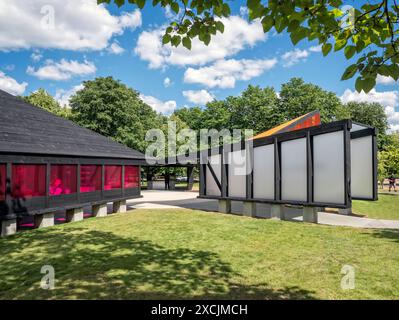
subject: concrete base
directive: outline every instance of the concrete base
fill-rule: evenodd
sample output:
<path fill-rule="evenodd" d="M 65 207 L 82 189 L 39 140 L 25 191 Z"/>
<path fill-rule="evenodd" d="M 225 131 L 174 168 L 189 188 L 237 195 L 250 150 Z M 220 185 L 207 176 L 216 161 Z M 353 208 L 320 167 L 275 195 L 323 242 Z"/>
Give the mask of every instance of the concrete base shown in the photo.
<path fill-rule="evenodd" d="M 113 202 L 113 213 L 125 213 L 127 211 L 126 200 L 121 200 L 123 201 L 117 201 Z"/>
<path fill-rule="evenodd" d="M 246 216 L 251 217 L 255 217 L 256 215 L 256 204 L 255 202 L 245 201 L 243 203 L 243 215 Z"/>
<path fill-rule="evenodd" d="M 285 219 L 284 212 L 284 205 L 280 204 L 272 204 L 271 207 L 271 218 L 274 219 L 283 220 Z"/>
<path fill-rule="evenodd" d="M 92 212 L 94 217 L 103 217 L 107 216 L 107 204 L 105 203 L 106 204 L 102 204 L 94 205 L 92 207 Z"/>
<path fill-rule="evenodd" d="M 54 226 L 54 213 L 48 213 L 44 214 L 39 214 L 34 216 L 34 224 L 35 228 L 42 228 Z"/>
<path fill-rule="evenodd" d="M 339 214 L 348 215 L 352 214 L 352 208 L 348 208 L 346 209 L 338 209 L 338 212 Z"/>
<path fill-rule="evenodd" d="M 218 200 L 218 211 L 221 213 L 231 213 L 231 200 Z"/>
<path fill-rule="evenodd" d="M 66 212 L 66 222 L 75 222 L 83 220 L 84 217 L 83 212 L 83 208 L 74 208 L 72 209 L 68 209 Z"/>
<path fill-rule="evenodd" d="M 314 223 L 318 223 L 318 213 L 317 208 L 313 207 L 304 206 L 303 209 L 303 221 L 305 222 Z"/>
<path fill-rule="evenodd" d="M 5 220 L 0 222 L 1 224 L 1 237 L 3 237 L 15 234 L 17 231 L 17 224 L 16 219 L 11 219 L 13 220 Z"/>

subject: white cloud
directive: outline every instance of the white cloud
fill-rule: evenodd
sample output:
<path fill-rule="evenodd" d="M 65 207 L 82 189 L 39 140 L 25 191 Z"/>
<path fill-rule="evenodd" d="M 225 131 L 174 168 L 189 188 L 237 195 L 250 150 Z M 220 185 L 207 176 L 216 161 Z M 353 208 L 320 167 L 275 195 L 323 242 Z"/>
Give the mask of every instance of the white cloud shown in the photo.
<path fill-rule="evenodd" d="M 172 82 L 170 78 L 166 77 L 163 82 L 165 88 L 166 86 L 166 88 L 169 87 L 172 83 Z"/>
<path fill-rule="evenodd" d="M 52 80 L 57 81 L 68 80 L 75 76 L 82 76 L 95 73 L 96 72 L 96 68 L 93 62 L 85 61 L 81 63 L 77 61 L 73 60 L 68 61 L 63 59 L 59 62 L 55 62 L 52 60 L 47 60 L 43 66 L 37 69 L 31 66 L 28 66 L 27 71 L 28 74 L 36 77 L 42 80 Z"/>
<path fill-rule="evenodd" d="M 8 76 L 0 70 L 0 89 L 5 91 L 13 95 L 22 95 L 27 87 L 28 83 L 24 82 L 23 83 L 19 83 L 14 79 Z"/>
<path fill-rule="evenodd" d="M 35 62 L 39 62 L 43 57 L 41 53 L 40 52 L 36 52 L 36 51 L 32 53 L 30 57 L 31 57 L 31 59 Z"/>
<path fill-rule="evenodd" d="M 379 92 L 373 89 L 367 94 L 362 91 L 359 93 L 356 91 L 351 91 L 350 89 L 346 89 L 340 99 L 345 103 L 353 101 L 358 102 L 375 102 L 379 103 L 385 107 L 385 112 L 387 115 L 391 130 L 399 130 L 399 112 L 395 109 L 399 104 L 399 91 L 389 91 Z"/>
<path fill-rule="evenodd" d="M 113 42 L 108 48 L 107 50 L 109 53 L 119 55 L 121 54 L 126 50 L 120 46 L 118 42 Z"/>
<path fill-rule="evenodd" d="M 196 104 L 205 105 L 205 104 L 214 100 L 214 96 L 207 91 L 205 90 L 197 90 L 199 91 L 192 90 L 182 91 L 184 97 L 189 101 Z"/>
<path fill-rule="evenodd" d="M 197 39 L 192 40 L 192 49 L 188 50 L 182 46 L 176 48 L 169 45 L 162 46 L 162 35 L 165 33 L 163 28 L 150 31 L 144 31 L 139 36 L 135 50 L 136 54 L 143 60 L 148 61 L 150 68 L 163 68 L 169 65 L 176 65 L 180 66 L 191 65 L 201 65 L 233 55 L 237 53 L 245 48 L 254 46 L 257 42 L 266 40 L 268 35 L 263 32 L 261 23 L 258 20 L 250 23 L 241 17 L 236 16 L 221 19 L 225 26 L 225 31 L 212 37 L 211 43 L 207 46 Z"/>
<path fill-rule="evenodd" d="M 133 29 L 141 25 L 141 14 L 138 9 L 132 13 L 123 13 L 119 16 L 113 16 L 104 5 L 97 5 L 97 0 L 32 0 L 28 2 L 24 0 L 0 0 L 0 50 L 11 50 L 35 48 L 48 48 L 72 50 L 101 50 L 107 48 L 112 36 L 120 35 L 127 29 Z"/>
<path fill-rule="evenodd" d="M 62 89 L 57 89 L 56 91 L 55 98 L 59 103 L 62 107 L 69 107 L 69 103 L 70 97 L 76 93 L 78 91 L 84 88 L 84 85 L 82 84 L 75 86 L 68 90 Z"/>
<path fill-rule="evenodd" d="M 322 50 L 322 45 L 316 45 L 318 46 L 313 46 L 309 48 L 309 51 L 312 52 L 321 52 Z"/>
<path fill-rule="evenodd" d="M 140 97 L 144 103 L 148 104 L 150 106 L 156 111 L 165 114 L 169 114 L 171 113 L 176 109 L 177 105 L 176 101 L 172 100 L 166 101 L 165 102 L 160 100 L 159 99 L 152 96 L 148 96 L 141 94 L 140 93 Z"/>
<path fill-rule="evenodd" d="M 190 67 L 185 71 L 184 80 L 187 83 L 198 83 L 213 88 L 213 87 L 226 88 L 234 88 L 237 80 L 247 81 L 255 77 L 259 76 L 264 72 L 271 69 L 278 63 L 276 59 L 253 60 L 245 59 L 240 60 L 230 59 L 228 60 L 220 60 L 209 66 L 196 69 Z"/>
<path fill-rule="evenodd" d="M 396 81 L 392 78 L 388 76 L 377 75 L 376 82 L 377 80 L 377 84 L 388 85 L 396 84 L 398 82 Z"/>
<path fill-rule="evenodd" d="M 309 55 L 310 54 L 308 50 L 304 50 L 296 49 L 295 50 L 286 52 L 282 55 L 283 65 L 285 67 L 289 67 L 294 65 L 302 61 L 306 61 L 306 60 Z"/>
<path fill-rule="evenodd" d="M 4 68 L 4 70 L 8 71 L 12 71 L 15 70 L 15 65 L 13 64 L 9 64 L 11 65 L 6 65 Z"/>

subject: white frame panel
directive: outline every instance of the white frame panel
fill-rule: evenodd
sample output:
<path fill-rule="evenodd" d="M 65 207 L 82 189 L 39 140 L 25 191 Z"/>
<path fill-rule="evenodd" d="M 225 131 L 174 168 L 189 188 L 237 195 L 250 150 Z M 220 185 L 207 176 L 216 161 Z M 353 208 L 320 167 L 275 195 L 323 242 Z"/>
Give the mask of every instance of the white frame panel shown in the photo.
<path fill-rule="evenodd" d="M 292 140 L 281 142 L 281 199 L 288 201 L 298 201 L 307 202 L 307 158 L 306 137 Z"/>
<path fill-rule="evenodd" d="M 345 169 L 344 136 L 343 130 L 329 133 L 317 135 L 313 137 L 313 172 L 314 176 L 313 180 L 314 192 L 314 202 L 324 203 L 345 204 Z"/>
<path fill-rule="evenodd" d="M 275 161 L 274 144 L 266 145 L 254 148 L 254 157 L 253 180 L 253 197 L 256 199 L 260 199 L 273 200 L 275 195 Z"/>

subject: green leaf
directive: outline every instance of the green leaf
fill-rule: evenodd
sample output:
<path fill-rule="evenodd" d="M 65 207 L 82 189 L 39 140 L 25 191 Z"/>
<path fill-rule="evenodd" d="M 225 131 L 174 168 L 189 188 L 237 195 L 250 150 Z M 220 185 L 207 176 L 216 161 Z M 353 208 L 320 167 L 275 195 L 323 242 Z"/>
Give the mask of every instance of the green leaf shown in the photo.
<path fill-rule="evenodd" d="M 141 9 L 143 9 L 146 1 L 144 0 L 136 0 L 136 2 L 137 6 Z"/>
<path fill-rule="evenodd" d="M 216 21 L 216 29 L 222 33 L 224 32 L 224 24 L 220 21 Z"/>
<path fill-rule="evenodd" d="M 324 43 L 322 46 L 322 50 L 323 56 L 325 56 L 330 52 L 332 48 L 332 44 L 330 43 Z"/>
<path fill-rule="evenodd" d="M 364 79 L 363 84 L 363 90 L 366 94 L 367 93 L 376 85 L 376 78 L 374 77 L 368 77 Z"/>
<path fill-rule="evenodd" d="M 176 47 L 181 43 L 181 37 L 177 35 L 173 36 L 171 40 L 171 44 Z"/>
<path fill-rule="evenodd" d="M 334 47 L 334 51 L 338 51 L 342 49 L 346 44 L 347 43 L 347 39 L 338 39 L 340 40 L 336 40 Z"/>
<path fill-rule="evenodd" d="M 349 79 L 353 77 L 357 71 L 357 64 L 353 64 L 346 68 L 346 69 L 341 78 L 341 80 L 345 80 Z"/>
<path fill-rule="evenodd" d="M 265 33 L 269 31 L 272 27 L 274 23 L 274 19 L 273 18 L 269 16 L 265 16 L 262 20 L 261 22 L 262 24 L 263 30 Z"/>
<path fill-rule="evenodd" d="M 182 41 L 183 46 L 187 48 L 189 50 L 191 50 L 191 39 L 188 37 L 184 37 Z"/>
<path fill-rule="evenodd" d="M 345 47 L 344 52 L 346 58 L 349 59 L 353 57 L 353 56 L 356 52 L 356 47 L 351 45 L 352 46 L 349 46 Z"/>
<path fill-rule="evenodd" d="M 297 30 L 295 32 L 291 33 L 290 37 L 293 44 L 295 45 L 301 40 L 307 36 L 307 29 L 305 28 L 297 28 Z"/>
<path fill-rule="evenodd" d="M 208 34 L 204 34 L 203 39 L 204 39 L 203 42 L 206 43 L 204 44 L 208 46 L 211 40 L 211 36 Z"/>
<path fill-rule="evenodd" d="M 177 2 L 174 2 L 170 5 L 172 10 L 177 14 L 179 13 L 180 8 Z"/>
<path fill-rule="evenodd" d="M 360 93 L 362 91 L 363 87 L 363 81 L 361 77 L 358 77 L 356 80 L 355 85 L 356 91 Z"/>
<path fill-rule="evenodd" d="M 399 66 L 396 64 L 392 64 L 388 66 L 390 76 L 391 76 L 395 81 L 399 79 Z"/>
<path fill-rule="evenodd" d="M 171 40 L 171 36 L 169 34 L 165 34 L 162 39 L 162 43 L 165 44 L 169 43 Z"/>

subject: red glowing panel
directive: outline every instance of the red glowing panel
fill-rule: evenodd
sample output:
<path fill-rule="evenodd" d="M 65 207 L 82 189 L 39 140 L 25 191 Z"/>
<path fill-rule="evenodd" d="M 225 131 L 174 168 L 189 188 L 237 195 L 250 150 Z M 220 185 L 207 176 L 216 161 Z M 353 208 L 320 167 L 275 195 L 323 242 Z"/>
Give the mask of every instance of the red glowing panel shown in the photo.
<path fill-rule="evenodd" d="M 77 165 L 51 165 L 50 191 L 50 195 L 54 196 L 59 195 L 77 193 Z"/>
<path fill-rule="evenodd" d="M 307 128 L 320 125 L 321 123 L 320 114 L 316 114 L 311 117 L 297 124 L 291 131 Z"/>
<path fill-rule="evenodd" d="M 5 164 L 1 164 L 0 167 L 0 201 L 5 201 L 6 187 L 6 166 Z"/>
<path fill-rule="evenodd" d="M 81 167 L 80 178 L 80 192 L 84 193 L 88 192 L 101 191 L 102 179 L 102 169 L 100 165 L 82 165 Z"/>
<path fill-rule="evenodd" d="M 42 196 L 46 196 L 46 165 L 12 165 L 12 194 L 13 198 L 28 198 Z"/>
<path fill-rule="evenodd" d="M 139 185 L 139 168 L 136 166 L 125 166 L 125 175 L 124 184 L 125 188 L 137 188 Z"/>
<path fill-rule="evenodd" d="M 122 187 L 122 166 L 118 166 L 108 165 L 110 166 L 105 166 L 105 173 L 104 190 L 108 190 L 119 189 Z"/>

